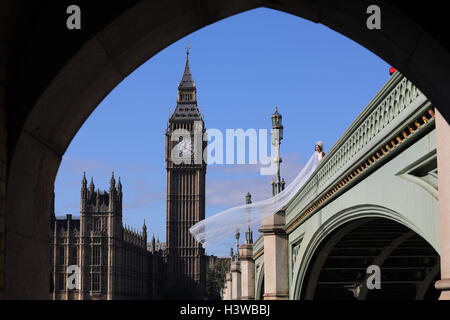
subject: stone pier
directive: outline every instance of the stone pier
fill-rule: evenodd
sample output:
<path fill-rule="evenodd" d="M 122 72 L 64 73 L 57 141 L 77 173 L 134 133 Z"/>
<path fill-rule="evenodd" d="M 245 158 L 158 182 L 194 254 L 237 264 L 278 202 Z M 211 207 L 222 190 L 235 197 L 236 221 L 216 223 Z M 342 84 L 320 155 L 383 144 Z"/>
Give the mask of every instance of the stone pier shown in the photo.
<path fill-rule="evenodd" d="M 231 264 L 232 286 L 231 284 L 232 290 L 232 300 L 240 300 L 241 296 L 241 278 L 240 261 L 233 261 Z"/>
<path fill-rule="evenodd" d="M 287 235 L 283 228 L 285 225 L 285 213 L 281 211 L 267 218 L 262 223 L 262 227 L 258 230 L 264 235 L 264 300 L 287 300 L 289 296 L 288 265 L 288 242 Z"/>
<path fill-rule="evenodd" d="M 223 300 L 231 300 L 232 298 L 232 276 L 231 272 L 228 272 L 227 274 L 226 272 L 225 290 L 225 291 L 224 295 Z"/>
<path fill-rule="evenodd" d="M 241 300 L 255 300 L 255 264 L 253 258 L 253 244 L 243 244 L 240 248 L 241 270 Z"/>
<path fill-rule="evenodd" d="M 441 250 L 440 254 L 441 274 L 441 280 L 437 281 L 435 285 L 436 289 L 442 290 L 440 297 L 441 300 L 450 300 L 450 216 L 450 134 L 450 126 L 438 111 L 436 109 L 435 121 L 436 119 L 436 136 L 437 150 L 438 172 L 439 212 L 440 210 L 440 244 Z"/>

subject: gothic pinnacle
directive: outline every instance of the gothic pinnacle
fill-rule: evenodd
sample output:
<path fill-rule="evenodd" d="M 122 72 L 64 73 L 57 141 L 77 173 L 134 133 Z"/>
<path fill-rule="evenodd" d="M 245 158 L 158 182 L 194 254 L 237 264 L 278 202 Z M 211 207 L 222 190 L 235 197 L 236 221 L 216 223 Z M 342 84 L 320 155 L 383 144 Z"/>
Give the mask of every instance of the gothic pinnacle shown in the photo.
<path fill-rule="evenodd" d="M 122 186 L 120 177 L 119 175 L 118 181 L 117 188 L 119 192 L 122 190 Z"/>
<path fill-rule="evenodd" d="M 182 79 L 179 84 L 179 89 L 184 88 L 186 89 L 191 88 L 195 88 L 195 83 L 192 78 L 192 75 L 190 71 L 189 56 L 189 46 L 187 47 L 186 58 L 186 62 L 185 69 L 183 74 Z"/>
<path fill-rule="evenodd" d="M 110 182 L 111 186 L 111 187 L 115 187 L 115 183 L 114 172 L 113 170 Z"/>

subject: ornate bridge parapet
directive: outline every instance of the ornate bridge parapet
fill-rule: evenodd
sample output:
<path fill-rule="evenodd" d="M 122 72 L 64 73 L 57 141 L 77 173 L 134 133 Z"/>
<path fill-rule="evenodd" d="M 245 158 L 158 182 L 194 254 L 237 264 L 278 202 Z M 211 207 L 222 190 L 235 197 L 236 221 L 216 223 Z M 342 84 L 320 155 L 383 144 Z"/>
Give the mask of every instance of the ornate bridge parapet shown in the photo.
<path fill-rule="evenodd" d="M 430 101 L 407 79 L 397 71 L 365 108 L 321 161 L 309 179 L 284 208 L 285 218 L 284 230 L 287 237 L 287 245 L 278 246 L 270 245 L 262 237 L 258 238 L 253 247 L 253 258 L 255 262 L 255 283 L 256 299 L 270 298 L 271 289 L 276 283 L 273 278 L 273 266 L 266 265 L 274 255 L 274 249 L 288 253 L 283 256 L 282 266 L 288 265 L 289 299 L 299 299 L 304 292 L 306 300 L 314 296 L 313 281 L 304 287 L 309 265 L 323 241 L 336 230 L 349 223 L 348 228 L 356 226 L 360 223 L 378 218 L 396 222 L 424 239 L 439 254 L 439 232 L 438 211 L 435 112 Z M 321 271 L 313 269 L 317 278 Z"/>
<path fill-rule="evenodd" d="M 434 128 L 434 110 L 427 99 L 411 82 L 397 71 L 369 103 L 322 160 L 312 175 L 285 209 L 286 215 L 286 225 L 285 229 L 288 233 L 323 206 L 338 197 L 396 154 Z"/>

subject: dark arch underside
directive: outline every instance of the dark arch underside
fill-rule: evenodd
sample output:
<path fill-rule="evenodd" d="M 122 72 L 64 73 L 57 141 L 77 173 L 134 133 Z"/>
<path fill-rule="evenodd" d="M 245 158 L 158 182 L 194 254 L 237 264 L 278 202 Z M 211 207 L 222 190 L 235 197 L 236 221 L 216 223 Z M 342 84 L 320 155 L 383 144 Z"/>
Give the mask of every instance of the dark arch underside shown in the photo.
<path fill-rule="evenodd" d="M 446 34 L 446 10 L 442 7 L 419 3 L 389 0 L 375 1 L 382 9 L 382 29 L 373 31 L 366 28 L 366 8 L 374 2 L 363 0 L 344 1 L 278 0 L 179 0 L 157 1 L 152 0 L 84 1 L 80 4 L 84 13 L 82 30 L 75 32 L 65 28 L 66 8 L 73 3 L 67 0 L 49 1 L 1 0 L 0 11 L 6 19 L 0 19 L 0 111 L 7 116 L 0 128 L 6 132 L 7 142 L 2 145 L 3 179 L 0 183 L 0 215 L 4 222 L 0 227 L 0 297 L 46 299 L 49 291 L 49 225 L 53 194 L 53 185 L 61 159 L 70 142 L 86 119 L 106 95 L 129 74 L 147 60 L 175 41 L 205 26 L 238 13 L 260 7 L 265 7 L 289 13 L 329 27 L 362 45 L 396 67 L 428 97 L 448 121 L 450 117 L 450 96 L 447 91 L 450 80 L 450 43 Z"/>
<path fill-rule="evenodd" d="M 420 236 L 406 227 L 394 221 L 382 218 L 367 218 L 350 222 L 336 230 L 323 241 L 314 255 L 308 268 L 302 288 L 301 299 L 332 300 L 330 299 L 347 300 L 363 299 L 374 300 L 407 300 L 438 299 L 440 292 L 434 288 L 434 282 L 440 278 L 439 256 L 429 243 Z M 369 265 L 380 265 L 381 289 L 368 290 L 366 284 L 370 274 L 365 273 Z"/>

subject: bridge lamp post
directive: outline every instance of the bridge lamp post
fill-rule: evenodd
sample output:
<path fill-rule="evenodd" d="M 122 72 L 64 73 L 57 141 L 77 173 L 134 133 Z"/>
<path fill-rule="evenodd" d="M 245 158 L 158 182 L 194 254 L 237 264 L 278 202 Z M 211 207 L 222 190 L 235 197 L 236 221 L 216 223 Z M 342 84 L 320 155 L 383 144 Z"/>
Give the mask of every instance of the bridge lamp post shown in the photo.
<path fill-rule="evenodd" d="M 237 228 L 236 231 L 235 235 L 236 241 L 236 248 L 235 261 L 239 261 L 239 243 L 240 235 L 239 228 Z"/>
<path fill-rule="evenodd" d="M 271 118 L 272 122 L 271 139 L 271 143 L 275 148 L 276 152 L 276 156 L 274 160 L 276 164 L 276 176 L 275 181 L 272 181 L 272 197 L 279 193 L 284 189 L 284 180 L 285 179 L 281 180 L 280 175 L 280 164 L 282 160 L 280 156 L 280 145 L 283 138 L 283 134 L 282 115 L 278 111 L 277 106 L 275 106 L 275 110 L 274 114 L 272 114 Z"/>
<path fill-rule="evenodd" d="M 250 227 L 250 210 L 251 209 L 247 208 L 247 215 L 248 229 L 245 233 L 246 244 L 253 244 L 252 231 Z M 249 191 L 245 197 L 246 203 L 246 205 L 250 205 L 252 203 L 251 199 L 251 195 Z"/>
<path fill-rule="evenodd" d="M 239 229 L 236 229 L 236 252 L 234 257 L 234 261 L 231 262 L 232 290 L 232 300 L 239 300 L 241 297 L 241 266 L 239 254 L 239 240 L 240 234 Z"/>
<path fill-rule="evenodd" d="M 247 218 L 248 228 L 245 234 L 245 242 L 240 248 L 241 274 L 241 300 L 254 300 L 255 296 L 255 266 L 253 258 L 253 238 L 252 231 L 250 225 L 250 210 L 249 206 L 252 202 L 250 192 L 248 192 L 245 197 L 245 202 L 247 206 Z"/>

